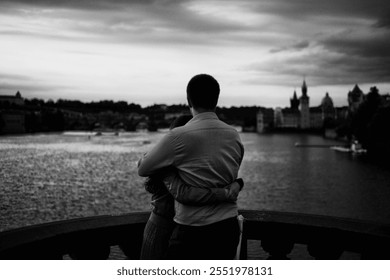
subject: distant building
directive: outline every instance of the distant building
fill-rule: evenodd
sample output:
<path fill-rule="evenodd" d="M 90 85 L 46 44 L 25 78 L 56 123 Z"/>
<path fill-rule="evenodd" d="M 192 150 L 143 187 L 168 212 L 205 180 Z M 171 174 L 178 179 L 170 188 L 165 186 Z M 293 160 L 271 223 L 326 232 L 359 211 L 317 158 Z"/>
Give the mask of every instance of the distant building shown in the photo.
<path fill-rule="evenodd" d="M 382 101 L 383 99 L 383 104 L 386 106 L 390 106 L 390 95 L 388 92 L 387 94 L 381 95 Z"/>
<path fill-rule="evenodd" d="M 364 96 L 363 91 L 359 88 L 360 87 L 356 84 L 352 91 L 349 91 L 348 95 L 348 99 L 349 111 L 352 113 L 356 112 L 361 103 L 364 101 Z"/>
<path fill-rule="evenodd" d="M 300 119 L 301 115 L 299 109 L 300 101 L 297 96 L 295 89 L 294 91 L 293 98 L 290 99 L 290 108 L 286 108 L 282 109 L 283 121 L 282 127 L 287 128 L 299 128 L 300 126 Z"/>
<path fill-rule="evenodd" d="M 17 110 L 13 110 L 16 108 L 9 106 L 15 105 L 20 106 L 24 106 L 24 100 L 21 95 L 19 91 L 14 95 L 0 95 L 0 133 L 4 134 L 21 133 L 25 133 L 25 116 L 24 112 L 21 112 Z"/>
<path fill-rule="evenodd" d="M 306 129 L 310 128 L 310 116 L 309 97 L 307 94 L 307 87 L 306 82 L 304 79 L 301 89 L 302 93 L 301 97 L 298 98 L 295 90 L 292 98 L 290 98 L 290 107 L 282 109 L 283 108 L 277 108 L 275 111 L 275 127 L 281 128 L 296 129 Z"/>
<path fill-rule="evenodd" d="M 25 115 L 23 112 L 3 111 L 4 112 L 0 112 L 0 133 L 3 134 L 7 134 L 24 133 L 25 131 Z"/>
<path fill-rule="evenodd" d="M 347 118 L 349 109 L 347 106 L 342 106 L 344 107 L 339 107 L 335 109 L 336 113 L 335 111 L 336 116 L 335 118 L 339 120 L 345 120 Z"/>
<path fill-rule="evenodd" d="M 290 99 L 290 108 L 293 109 L 298 110 L 299 108 L 300 101 L 299 100 L 297 97 L 296 91 L 294 90 L 293 98 Z"/>
<path fill-rule="evenodd" d="M 298 109 L 289 108 L 286 108 L 282 109 L 282 117 L 283 121 L 281 127 L 286 128 L 299 128 L 300 126 L 300 117 L 301 115 Z"/>
<path fill-rule="evenodd" d="M 283 117 L 282 108 L 278 107 L 277 107 L 274 112 L 274 126 L 278 128 L 282 127 L 283 123 Z"/>
<path fill-rule="evenodd" d="M 306 129 L 310 128 L 310 112 L 309 101 L 309 97 L 307 94 L 307 86 L 305 80 L 303 81 L 302 90 L 302 95 L 299 100 L 300 102 L 299 106 L 300 116 L 300 128 L 302 129 Z"/>
<path fill-rule="evenodd" d="M 265 132 L 265 131 L 264 114 L 259 110 L 256 116 L 256 120 L 257 124 L 256 123 L 257 132 L 261 133 Z"/>
<path fill-rule="evenodd" d="M 322 118 L 323 120 L 328 119 L 335 119 L 336 117 L 336 111 L 333 102 L 332 98 L 330 97 L 328 91 L 325 96 L 322 100 L 321 104 L 322 114 Z"/>
<path fill-rule="evenodd" d="M 283 108 L 277 108 L 275 111 L 275 117 L 274 115 L 275 123 L 275 127 L 279 128 L 292 129 L 318 129 L 323 127 L 325 120 L 336 119 L 336 110 L 333 104 L 333 101 L 327 92 L 320 105 L 316 107 L 310 107 L 310 99 L 307 93 L 308 91 L 307 85 L 304 79 L 302 86 L 302 95 L 298 98 L 295 90 L 292 98 L 290 98 L 290 107 L 282 109 Z"/>
<path fill-rule="evenodd" d="M 257 132 L 262 133 L 273 128 L 274 124 L 274 110 L 269 108 L 260 108 L 258 112 L 256 118 L 257 119 L 256 128 Z"/>
<path fill-rule="evenodd" d="M 310 124 L 309 128 L 319 129 L 323 127 L 324 121 L 323 115 L 323 111 L 321 106 L 317 106 L 319 107 L 311 107 L 310 110 Z"/>
<path fill-rule="evenodd" d="M 13 104 L 21 106 L 25 105 L 24 104 L 24 100 L 21 95 L 19 91 L 14 95 L 0 95 L 0 104 L 8 104 L 12 105 Z"/>

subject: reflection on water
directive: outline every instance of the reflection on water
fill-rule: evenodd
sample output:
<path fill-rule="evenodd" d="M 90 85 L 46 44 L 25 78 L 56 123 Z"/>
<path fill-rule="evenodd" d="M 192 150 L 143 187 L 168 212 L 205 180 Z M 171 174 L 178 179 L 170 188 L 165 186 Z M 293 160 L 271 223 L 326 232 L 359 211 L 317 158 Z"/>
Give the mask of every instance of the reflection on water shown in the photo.
<path fill-rule="evenodd" d="M 390 222 L 390 172 L 383 167 L 370 163 L 346 153 L 342 153 L 326 148 L 296 148 L 293 144 L 298 143 L 309 145 L 326 145 L 337 144 L 318 136 L 298 135 L 269 135 L 243 134 L 242 138 L 247 151 L 240 175 L 244 177 L 246 182 L 245 189 L 239 201 L 240 207 L 244 208 L 288 211 L 327 215 Z"/>
<path fill-rule="evenodd" d="M 148 150 L 162 137 L 164 133 L 124 133 L 119 136 L 109 135 L 94 137 L 87 133 L 55 134 L 0 138 L 0 230 L 56 220 L 94 215 L 126 213 L 132 211 L 149 209 L 149 196 L 142 187 L 143 179 L 136 174 L 136 162 L 141 155 Z M 261 135 L 248 133 L 240 135 L 245 147 L 245 156 L 239 175 L 245 179 L 245 185 L 238 202 L 240 208 L 301 212 L 390 222 L 390 172 L 383 167 L 363 161 L 350 155 L 325 148 L 297 148 L 293 145 L 297 142 L 304 144 L 333 144 L 317 136 L 297 135 Z"/>

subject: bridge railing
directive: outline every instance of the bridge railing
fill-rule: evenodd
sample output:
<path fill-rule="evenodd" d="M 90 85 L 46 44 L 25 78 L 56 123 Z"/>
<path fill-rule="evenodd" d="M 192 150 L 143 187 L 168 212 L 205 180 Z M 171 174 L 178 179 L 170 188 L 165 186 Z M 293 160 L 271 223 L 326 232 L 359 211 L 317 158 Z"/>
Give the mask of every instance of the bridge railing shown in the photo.
<path fill-rule="evenodd" d="M 305 246 L 308 257 L 318 259 L 339 259 L 343 252 L 351 252 L 363 259 L 390 259 L 390 226 L 374 223 L 331 217 L 280 212 L 248 210 L 239 210 L 245 219 L 240 259 L 248 259 L 248 252 L 258 249 L 265 253 L 258 258 L 279 259 L 289 259 L 294 246 Z M 0 233 L 0 259 L 23 259 L 27 260 L 36 259 L 62 259 L 66 256 L 75 259 L 105 259 L 109 258 L 112 246 L 119 247 L 126 259 L 139 259 L 144 228 L 149 216 L 149 212 L 135 212 L 129 214 L 114 216 L 99 216 L 54 222 L 5 231 Z M 259 248 L 249 248 L 254 246 L 259 246 Z"/>

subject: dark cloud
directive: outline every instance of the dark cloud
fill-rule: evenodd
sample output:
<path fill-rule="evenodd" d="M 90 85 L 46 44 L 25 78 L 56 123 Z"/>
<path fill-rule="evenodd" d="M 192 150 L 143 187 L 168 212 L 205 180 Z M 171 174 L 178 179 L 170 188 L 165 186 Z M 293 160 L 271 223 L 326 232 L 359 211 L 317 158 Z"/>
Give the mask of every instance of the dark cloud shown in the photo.
<path fill-rule="evenodd" d="M 387 0 L 369 0 L 371 1 L 363 0 L 329 0 L 325 1 L 319 0 L 296 0 L 292 1 L 280 0 L 266 0 L 262 1 L 249 1 L 254 9 L 261 13 L 270 13 L 284 17 L 293 18 L 297 20 L 304 20 L 310 17 L 326 16 L 335 17 L 341 16 L 346 17 L 373 18 L 378 18 L 384 14 L 382 13 L 390 11 L 390 2 Z"/>
<path fill-rule="evenodd" d="M 385 60 L 390 58 L 390 29 L 388 32 L 384 32 L 377 36 L 370 34 L 361 37 L 355 36 L 350 36 L 342 34 L 335 36 L 330 37 L 319 41 L 319 44 L 323 45 L 326 49 L 331 51 L 344 54 L 350 56 L 356 56 L 364 58 L 376 58 Z"/>
<path fill-rule="evenodd" d="M 102 0 L 92 1 L 27 1 L 20 0 L 16 1 L 0 1 L 0 9 L 4 7 L 8 14 L 16 14 L 28 20 L 35 17 L 46 19 L 50 22 L 58 23 L 74 33 L 70 34 L 61 32 L 36 29 L 26 30 L 3 30 L 1 34 L 23 34 L 41 37 L 52 37 L 58 39 L 70 40 L 70 39 L 83 41 L 118 42 L 144 43 L 185 44 L 201 45 L 230 42 L 242 42 L 242 40 L 229 40 L 230 36 L 239 37 L 241 32 L 247 31 L 248 27 L 226 18 L 210 16 L 191 9 L 190 5 L 193 1 L 166 0 L 128 1 L 106 1 Z"/>
<path fill-rule="evenodd" d="M 285 18 L 290 22 L 305 22 L 303 30 L 294 30 L 289 26 L 282 25 L 281 29 L 286 33 L 290 31 L 293 39 L 294 34 L 302 40 L 295 44 L 287 43 L 270 50 L 270 57 L 263 62 L 250 65 L 247 69 L 262 76 L 265 72 L 272 79 L 264 79 L 252 80 L 260 84 L 266 83 L 284 85 L 288 85 L 298 78 L 308 76 L 315 86 L 331 84 L 346 85 L 358 83 L 379 83 L 390 82 L 390 39 L 390 24 L 389 17 L 384 16 L 390 10 L 390 1 L 350 1 L 346 0 L 334 1 L 288 1 L 274 0 L 272 1 L 261 1 L 257 6 L 257 12 L 270 13 Z M 316 22 L 320 23 L 316 28 L 317 34 L 310 29 Z M 349 25 L 343 25 L 344 19 Z"/>
<path fill-rule="evenodd" d="M 163 1 L 151 0 L 133 0 L 129 1 L 123 0 L 14 0 L 1 0 L 0 3 L 1 5 L 12 6 L 18 5 L 23 6 L 32 6 L 42 8 L 59 8 L 74 9 L 97 10 L 111 10 L 120 9 L 123 7 L 131 5 L 133 6 L 138 5 L 150 5 L 159 2 L 163 3 L 164 5 L 168 5 L 180 2 L 176 0 L 167 0 Z"/>
<path fill-rule="evenodd" d="M 272 49 L 269 51 L 272 53 L 276 53 L 286 51 L 299 51 L 309 47 L 310 43 L 309 41 L 302 41 L 300 42 L 299 42 L 290 46 L 288 46 Z"/>
<path fill-rule="evenodd" d="M 390 29 L 390 12 L 387 12 L 389 13 L 385 16 L 379 19 L 373 26 L 377 28 L 385 28 Z"/>
<path fill-rule="evenodd" d="M 296 21 L 315 20 L 319 17 L 351 17 L 372 19 L 372 24 L 382 27 L 388 26 L 388 18 L 383 15 L 383 11 L 390 11 L 390 0 L 374 0 L 370 1 L 362 0 L 339 0 L 317 1 L 297 0 L 293 1 L 281 0 L 248 0 L 236 1 L 230 0 L 210 2 L 217 5 L 236 5 L 250 13 L 257 12 L 259 16 L 268 15 L 278 18 L 279 24 L 268 26 L 247 24 L 235 21 L 226 16 L 225 18 L 216 17 L 211 14 L 199 12 L 191 8 L 191 4 L 196 4 L 197 0 L 138 0 L 134 1 L 118 0 L 111 1 L 105 0 L 87 0 L 83 1 L 69 0 L 38 0 L 32 1 L 22 0 L 10 1 L 0 0 L 0 9 L 13 9 L 23 17 L 29 7 L 37 15 L 54 20 L 62 20 L 79 35 L 86 34 L 85 38 L 81 36 L 75 36 L 74 40 L 94 40 L 107 41 L 107 36 L 113 41 L 176 44 L 193 44 L 197 45 L 214 44 L 250 44 L 263 43 L 258 38 L 263 38 L 268 28 L 272 32 L 287 32 L 304 34 L 305 30 L 292 30 L 287 21 Z M 308 47 L 308 40 L 301 38 L 297 38 L 298 44 L 289 43 L 272 47 L 270 52 L 295 51 Z M 49 34 L 37 31 L 22 31 L 29 32 L 34 36 L 45 36 L 62 37 L 66 40 L 70 39 L 69 35 L 56 32 Z"/>
<path fill-rule="evenodd" d="M 390 82 L 390 71 L 389 67 L 390 59 L 376 58 L 368 58 L 350 54 L 324 55 L 312 53 L 292 58 L 287 58 L 282 61 L 278 60 L 271 60 L 265 63 L 256 63 L 248 66 L 247 70 L 253 72 L 264 73 L 266 68 L 268 75 L 273 78 L 268 80 L 259 79 L 257 84 L 263 84 L 265 83 L 291 86 L 297 78 L 306 77 L 310 79 L 312 86 L 335 85 L 346 85 L 360 83 L 369 83 L 373 84 L 381 82 Z"/>
<path fill-rule="evenodd" d="M 68 40 L 111 43 L 158 45 L 167 44 L 177 47 L 188 46 L 203 52 L 202 47 L 228 47 L 237 46 L 250 48 L 269 49 L 268 56 L 260 65 L 253 56 L 254 63 L 245 69 L 266 78 L 272 75 L 273 79 L 259 79 L 258 83 L 269 83 L 281 85 L 291 85 L 291 81 L 304 76 L 311 77 L 313 85 L 390 82 L 390 20 L 390 0 L 314 0 L 261 0 L 231 0 L 203 2 L 209 4 L 237 6 L 245 15 L 245 11 L 253 17 L 245 21 L 197 10 L 192 5 L 197 4 L 197 0 L 113 0 L 89 0 L 85 1 L 69 0 L 40 0 L 30 1 L 24 0 L 8 1 L 0 0 L 0 14 L 16 15 L 24 19 L 26 24 L 35 24 L 34 18 L 45 19 L 41 23 L 58 27 L 64 26 L 65 31 L 47 28 L 22 28 L 10 26 L 0 28 L 0 35 L 8 35 L 16 34 Z M 264 53 L 259 50 L 259 57 Z"/>
<path fill-rule="evenodd" d="M 358 83 L 390 83 L 390 39 L 390 30 L 376 30 L 368 27 L 366 30 L 347 30 L 327 36 L 323 36 L 307 45 L 303 41 L 295 46 L 305 47 L 305 52 L 283 52 L 281 51 L 294 50 L 294 46 L 282 48 L 277 52 L 272 53 L 269 58 L 260 63 L 255 63 L 248 66 L 247 70 L 256 72 L 261 74 L 266 72 L 275 79 L 269 79 L 269 83 L 288 85 L 299 77 L 309 76 L 312 84 L 318 86 L 330 84 L 336 85 L 346 85 Z M 267 80 L 259 80 L 258 83 L 267 83 Z"/>
<path fill-rule="evenodd" d="M 142 0 L 132 1 L 118 0 L 110 1 L 106 0 L 74 1 L 62 1 L 58 0 L 52 1 L 28 1 L 19 0 L 15 1 L 0 1 L 0 5 L 12 6 L 17 7 L 21 5 L 35 9 L 47 10 L 48 9 L 59 10 L 60 14 L 57 12 L 53 13 L 53 17 L 61 16 L 61 9 L 79 10 L 90 13 L 83 13 L 79 16 L 87 21 L 90 20 L 100 21 L 109 27 L 122 25 L 122 27 L 129 26 L 133 27 L 137 26 L 146 27 L 150 26 L 162 28 L 167 27 L 180 29 L 184 29 L 197 32 L 224 31 L 239 29 L 243 30 L 236 24 L 232 24 L 228 18 L 223 20 L 200 14 L 188 8 L 188 4 L 195 1 L 171 0 Z M 76 13 L 71 15 L 77 17 Z"/>
<path fill-rule="evenodd" d="M 54 10 L 53 17 L 61 17 L 61 10 L 83 11 L 80 17 L 87 21 L 91 20 L 101 22 L 101 26 L 93 26 L 97 32 L 106 32 L 105 28 L 113 32 L 122 30 L 136 32 L 158 31 L 169 28 L 173 31 L 186 31 L 195 33 L 217 34 L 228 32 L 234 32 L 247 31 L 250 26 L 232 21 L 228 16 L 222 19 L 206 13 L 201 13 L 189 8 L 197 0 L 86 0 L 82 1 L 78 0 L 36 0 L 32 1 L 24 0 L 0 0 L 0 8 L 16 7 L 23 8 L 27 7 L 44 10 Z M 370 18 L 380 26 L 388 26 L 388 15 L 390 11 L 390 1 L 386 0 L 330 0 L 326 1 L 318 0 L 313 1 L 301 0 L 290 1 L 284 0 L 243 0 L 239 1 L 231 0 L 211 2 L 222 7 L 229 4 L 238 6 L 251 12 L 257 12 L 259 16 L 266 15 L 272 15 L 281 19 L 288 19 L 298 21 L 307 20 L 308 17 L 315 18 L 320 16 L 329 17 L 345 17 Z"/>

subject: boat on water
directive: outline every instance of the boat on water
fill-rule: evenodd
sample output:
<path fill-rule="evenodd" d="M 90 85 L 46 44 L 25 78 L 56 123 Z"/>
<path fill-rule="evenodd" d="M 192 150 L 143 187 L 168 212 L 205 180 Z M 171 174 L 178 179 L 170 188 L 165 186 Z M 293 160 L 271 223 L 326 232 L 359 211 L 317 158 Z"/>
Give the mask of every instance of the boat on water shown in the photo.
<path fill-rule="evenodd" d="M 350 153 L 352 151 L 351 148 L 347 147 L 339 146 L 334 146 L 330 147 L 330 149 L 341 152 L 345 152 Z"/>
<path fill-rule="evenodd" d="M 367 150 L 362 148 L 362 145 L 357 141 L 353 141 L 351 145 L 351 152 L 355 154 L 366 154 L 367 152 Z"/>
<path fill-rule="evenodd" d="M 335 146 L 329 147 L 332 149 L 336 151 L 343 152 L 351 153 L 357 155 L 366 154 L 367 152 L 367 150 L 362 148 L 362 145 L 357 141 L 353 141 L 349 147 L 343 146 Z"/>
<path fill-rule="evenodd" d="M 359 259 L 390 259 L 390 225 L 335 217 L 282 212 L 247 210 L 238 211 L 244 218 L 240 255 L 240 259 Z M 9 260 L 21 259 L 26 260 L 39 259 L 43 260 L 60 259 L 139 259 L 143 235 L 143 231 L 149 216 L 150 212 L 135 212 L 123 215 L 110 215 L 66 220 L 31 226 L 0 232 L 0 259 Z"/>

